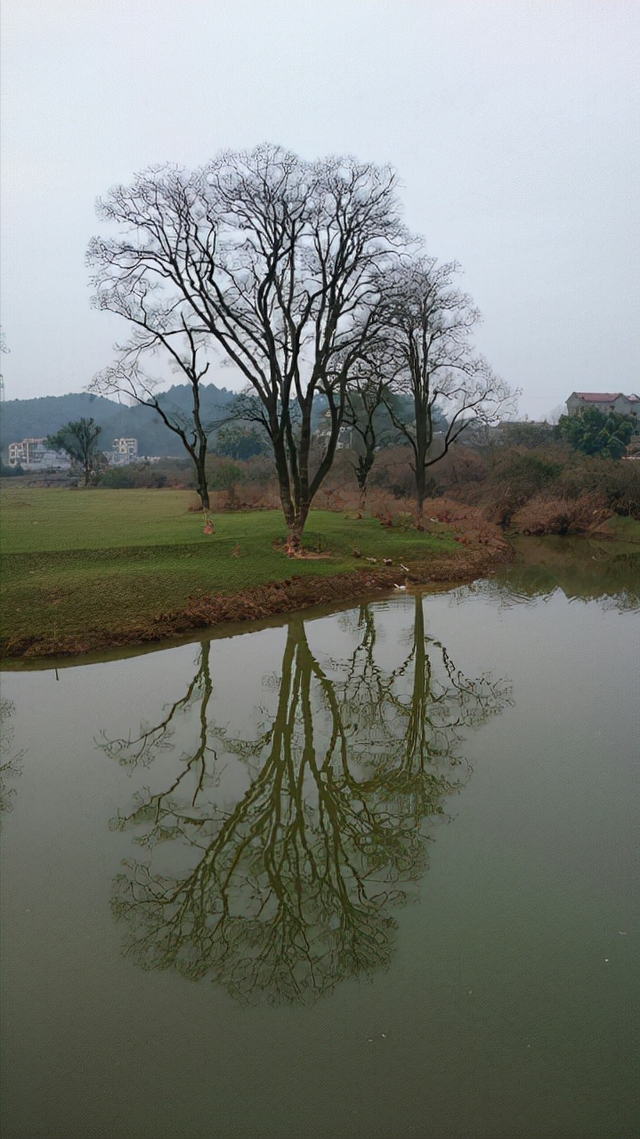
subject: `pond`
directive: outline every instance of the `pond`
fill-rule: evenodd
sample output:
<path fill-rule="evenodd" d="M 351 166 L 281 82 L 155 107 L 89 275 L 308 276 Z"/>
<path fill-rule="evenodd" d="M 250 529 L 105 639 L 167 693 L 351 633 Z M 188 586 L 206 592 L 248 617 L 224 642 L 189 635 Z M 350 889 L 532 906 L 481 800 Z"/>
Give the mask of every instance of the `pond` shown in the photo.
<path fill-rule="evenodd" d="M 604 557 L 600 544 L 562 540 L 523 544 L 517 563 L 490 579 L 443 592 L 407 593 L 334 612 L 323 610 L 126 658 L 2 674 L 2 1139 L 499 1139 L 630 1139 L 637 1134 L 638 977 L 638 653 L 640 622 L 637 556 Z"/>

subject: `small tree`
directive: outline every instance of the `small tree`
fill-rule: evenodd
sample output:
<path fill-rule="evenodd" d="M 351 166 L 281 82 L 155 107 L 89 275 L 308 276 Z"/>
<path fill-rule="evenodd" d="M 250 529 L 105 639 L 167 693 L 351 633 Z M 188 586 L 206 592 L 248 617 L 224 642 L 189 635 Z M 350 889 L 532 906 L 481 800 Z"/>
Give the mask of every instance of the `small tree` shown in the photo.
<path fill-rule="evenodd" d="M 230 507 L 237 504 L 237 484 L 245 481 L 245 469 L 229 458 L 215 460 L 209 471 L 209 483 L 214 490 L 227 490 L 227 502 Z"/>
<path fill-rule="evenodd" d="M 373 369 L 364 372 L 347 392 L 347 404 L 344 423 L 351 428 L 355 460 L 352 464 L 359 490 L 359 514 L 364 515 L 369 476 L 373 467 L 377 453 L 381 446 L 389 445 L 397 434 L 390 419 L 387 405 L 390 401 L 396 403 L 385 379 Z"/>
<path fill-rule="evenodd" d="M 93 418 L 87 419 L 82 418 L 77 421 L 67 423 L 54 434 L 47 437 L 46 442 L 47 446 L 53 450 L 64 452 L 70 459 L 73 467 L 82 469 L 84 479 L 84 485 L 88 486 L 91 479 L 99 470 L 104 460 L 103 453 L 99 450 L 97 440 L 102 430 L 101 426 L 96 425 Z"/>
<path fill-rule="evenodd" d="M 561 416 L 555 430 L 559 437 L 570 444 L 574 449 L 588 455 L 599 455 L 604 458 L 619 459 L 624 456 L 631 438 L 638 430 L 638 421 L 634 415 L 626 415 L 612 411 L 605 413 L 594 407 L 589 407 L 578 414 Z"/>
<path fill-rule="evenodd" d="M 190 457 L 196 471 L 196 487 L 204 512 L 210 508 L 206 468 L 209 437 L 220 421 L 214 417 L 205 418 L 202 412 L 202 383 L 211 362 L 205 359 L 202 339 L 186 327 L 169 327 L 157 308 L 152 315 L 144 289 L 138 297 L 133 293 L 111 294 L 109 307 L 127 317 L 135 327 L 131 342 L 120 350 L 120 356 L 116 364 L 106 369 L 94 378 L 91 390 L 105 394 L 124 394 L 134 403 L 153 409 L 172 432 L 177 436 Z M 142 363 L 146 355 L 164 356 L 171 370 L 180 374 L 187 380 L 191 394 L 191 408 L 189 412 L 170 406 L 160 390 L 162 379 L 147 374 Z"/>
<path fill-rule="evenodd" d="M 410 395 L 413 415 L 401 417 L 391 401 L 387 404 L 392 421 L 410 445 L 415 483 L 418 527 L 422 526 L 423 505 L 427 491 L 427 470 L 441 459 L 471 423 L 494 424 L 515 396 L 505 383 L 496 377 L 483 357 L 474 353 L 469 337 L 481 316 L 469 297 L 453 286 L 453 277 L 460 270 L 456 263 L 439 265 L 434 258 L 424 257 L 389 274 L 380 308 L 380 321 L 383 326 L 391 361 L 389 390 Z M 436 419 L 443 409 L 446 416 L 446 428 L 436 442 L 434 438 Z"/>

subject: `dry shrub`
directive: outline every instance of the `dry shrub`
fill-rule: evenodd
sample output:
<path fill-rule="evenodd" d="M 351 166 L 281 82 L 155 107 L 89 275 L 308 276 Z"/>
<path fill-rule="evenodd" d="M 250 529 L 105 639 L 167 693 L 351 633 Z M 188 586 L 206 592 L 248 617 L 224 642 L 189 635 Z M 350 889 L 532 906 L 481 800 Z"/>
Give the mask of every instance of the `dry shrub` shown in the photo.
<path fill-rule="evenodd" d="M 437 487 L 438 494 L 448 495 L 469 504 L 477 504 L 484 493 L 484 487 L 487 477 L 487 464 L 477 450 L 459 443 L 453 446 L 430 470 Z"/>
<path fill-rule="evenodd" d="M 357 509 L 358 499 L 357 489 L 333 485 L 327 480 L 317 493 L 313 502 L 314 509 L 338 512 Z"/>
<path fill-rule="evenodd" d="M 584 494 L 574 498 L 563 496 L 551 496 L 540 493 L 535 495 L 513 515 L 513 525 L 520 532 L 527 535 L 560 534 L 588 531 L 599 525 L 611 512 L 603 495 L 594 493 Z"/>
<path fill-rule="evenodd" d="M 231 493 L 229 489 L 210 492 L 211 510 L 215 513 L 279 509 L 280 502 L 275 481 L 273 487 L 264 487 L 252 485 L 243 485 L 236 493 Z"/>
<path fill-rule="evenodd" d="M 414 496 L 415 490 L 415 480 L 411 467 L 411 452 L 409 446 L 393 446 L 385 449 L 377 454 L 375 463 L 369 477 L 370 487 L 389 492 L 397 499 Z"/>
<path fill-rule="evenodd" d="M 567 465 L 562 476 L 562 488 L 565 494 L 578 497 L 585 492 L 594 493 L 604 498 L 610 510 L 617 514 L 640 518 L 640 462 L 626 459 L 615 460 L 593 456 L 593 457 L 576 454 Z"/>

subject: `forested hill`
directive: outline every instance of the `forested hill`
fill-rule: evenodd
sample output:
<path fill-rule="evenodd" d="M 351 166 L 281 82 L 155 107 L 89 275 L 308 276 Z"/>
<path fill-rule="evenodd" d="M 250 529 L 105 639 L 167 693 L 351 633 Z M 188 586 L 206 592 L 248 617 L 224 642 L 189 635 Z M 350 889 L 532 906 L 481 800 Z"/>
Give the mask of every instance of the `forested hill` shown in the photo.
<path fill-rule="evenodd" d="M 176 435 L 166 428 L 158 414 L 153 410 L 139 406 L 132 407 L 83 392 L 54 397 L 50 396 L 25 400 L 7 400 L 0 407 L 0 445 L 5 462 L 8 444 L 29 437 L 44 437 L 55 432 L 68 422 L 84 418 L 92 418 L 102 429 L 101 441 L 103 449 L 109 450 L 115 437 L 134 437 L 138 439 L 138 454 L 143 455 L 182 455 L 182 446 Z M 210 383 L 202 388 L 203 419 L 207 422 L 224 417 L 226 410 L 235 397 L 234 393 Z M 191 390 L 187 385 L 176 385 L 160 396 L 161 402 L 169 409 L 189 409 Z"/>

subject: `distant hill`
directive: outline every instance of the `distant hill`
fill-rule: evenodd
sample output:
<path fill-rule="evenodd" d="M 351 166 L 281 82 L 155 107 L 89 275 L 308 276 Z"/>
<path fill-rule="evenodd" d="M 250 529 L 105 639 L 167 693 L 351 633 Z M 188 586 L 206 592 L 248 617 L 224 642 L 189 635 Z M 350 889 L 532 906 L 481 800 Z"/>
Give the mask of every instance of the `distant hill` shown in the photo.
<path fill-rule="evenodd" d="M 0 405 L 0 446 L 3 463 L 7 462 L 8 444 L 29 437 L 41 438 L 54 433 L 67 423 L 82 418 L 92 418 L 102 429 L 101 442 L 103 450 L 110 450 L 113 439 L 117 437 L 137 437 L 139 455 L 184 456 L 183 448 L 177 436 L 166 427 L 156 412 L 140 405 L 130 406 L 84 392 L 55 397 L 51 396 L 25 400 L 8 400 Z M 206 423 L 225 418 L 227 410 L 238 394 L 212 384 L 201 386 L 203 418 Z M 161 403 L 169 409 L 189 411 L 192 389 L 187 385 L 176 385 L 159 395 Z M 314 401 L 312 428 L 316 430 L 320 418 L 328 406 L 326 398 L 319 394 Z M 399 397 L 406 417 L 411 418 L 411 406 L 406 397 Z M 215 431 L 210 438 L 215 449 Z"/>
<path fill-rule="evenodd" d="M 162 422 L 158 414 L 151 409 L 140 406 L 128 406 L 103 397 L 83 392 L 24 400 L 10 400 L 0 404 L 0 446 L 3 459 L 6 463 L 8 444 L 29 437 L 44 437 L 55 432 L 68 422 L 82 418 L 92 418 L 102 429 L 101 443 L 106 451 L 116 437 L 137 437 L 139 455 L 182 455 L 182 447 L 178 438 Z M 202 387 L 203 418 L 207 421 L 224 418 L 225 410 L 235 398 L 235 393 L 211 384 Z M 188 410 L 190 398 L 189 385 L 176 385 L 161 395 L 161 402 L 166 408 Z"/>

